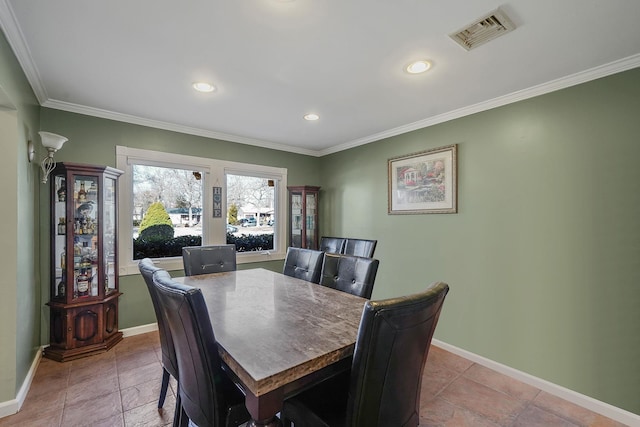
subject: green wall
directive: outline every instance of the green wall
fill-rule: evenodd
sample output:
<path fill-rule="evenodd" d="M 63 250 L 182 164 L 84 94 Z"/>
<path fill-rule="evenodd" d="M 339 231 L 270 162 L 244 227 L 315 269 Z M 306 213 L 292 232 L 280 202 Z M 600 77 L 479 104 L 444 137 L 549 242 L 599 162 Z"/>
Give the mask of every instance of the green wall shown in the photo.
<path fill-rule="evenodd" d="M 378 239 L 376 256 L 381 262 L 372 298 L 382 298 L 416 292 L 438 279 L 449 283 L 451 287 L 435 337 L 443 341 L 640 415 L 640 165 L 640 68 L 627 72 L 338 153 L 322 158 L 322 233 L 326 234 Z M 458 144 L 459 209 L 457 214 L 387 215 L 387 159 L 449 144 Z"/>
<path fill-rule="evenodd" d="M 316 184 L 320 179 L 319 160 L 313 157 L 273 150 L 151 128 L 51 109 L 42 108 L 42 129 L 66 136 L 70 140 L 56 155 L 56 161 L 62 161 L 115 166 L 116 160 L 115 149 L 116 145 L 232 161 L 288 168 L 288 185 Z M 120 277 L 120 290 L 125 294 L 120 298 L 119 309 L 119 325 L 122 329 L 156 322 L 146 286 L 140 275 Z M 43 246 L 41 253 L 41 269 L 43 278 L 48 278 L 49 264 L 48 246 Z M 263 267 L 278 271 L 282 269 L 282 262 L 274 262 L 246 264 L 239 268 L 256 267 Z M 48 316 L 42 316 L 42 342 L 48 342 L 49 326 Z M 48 230 L 48 214 L 43 213 L 39 223 L 42 230 Z M 49 294 L 45 279 L 43 280 L 42 297 L 43 306 L 48 300 Z M 40 196 L 44 207 L 47 206 L 49 194 L 43 186 Z M 174 276 L 183 272 L 173 272 Z"/>
<path fill-rule="evenodd" d="M 36 257 L 38 241 L 37 226 L 39 207 L 35 195 L 39 186 L 38 166 L 27 161 L 27 143 L 29 139 L 39 143 L 39 105 L 16 59 L 2 34 L 0 32 L 0 116 L 0 140 L 2 148 L 0 159 L 0 168 L 2 175 L 0 194 L 4 208 L 0 225 L 0 234 L 5 242 L 0 251 L 0 269 L 3 273 L 0 282 L 0 358 L 0 403 L 14 399 L 26 376 L 40 343 L 40 290 Z"/>

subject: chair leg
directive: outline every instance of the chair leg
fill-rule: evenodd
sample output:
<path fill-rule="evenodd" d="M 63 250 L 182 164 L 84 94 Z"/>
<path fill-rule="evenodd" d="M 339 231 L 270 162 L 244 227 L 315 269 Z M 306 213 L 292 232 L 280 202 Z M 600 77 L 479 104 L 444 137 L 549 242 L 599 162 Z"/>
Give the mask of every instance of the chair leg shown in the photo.
<path fill-rule="evenodd" d="M 198 427 L 191 423 L 191 422 L 183 408 L 181 408 L 180 413 L 179 427 L 191 427 L 193 426 Z"/>
<path fill-rule="evenodd" d="M 188 419 L 184 413 L 181 403 L 181 400 L 179 390 L 176 393 L 176 402 L 174 412 L 174 418 L 173 422 L 172 427 L 181 427 L 185 419 L 188 425 Z"/>
<path fill-rule="evenodd" d="M 164 404 L 165 399 L 169 384 L 170 376 L 169 372 L 164 368 L 163 367 L 163 372 L 162 381 L 159 399 L 158 404 L 158 409 L 162 408 Z"/>

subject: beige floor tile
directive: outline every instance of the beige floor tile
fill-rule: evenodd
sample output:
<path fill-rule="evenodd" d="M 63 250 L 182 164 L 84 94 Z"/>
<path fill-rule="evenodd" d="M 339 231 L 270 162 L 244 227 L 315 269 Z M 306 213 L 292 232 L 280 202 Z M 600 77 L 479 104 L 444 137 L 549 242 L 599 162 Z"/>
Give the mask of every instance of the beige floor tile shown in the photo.
<path fill-rule="evenodd" d="M 83 382 L 70 386 L 67 390 L 65 405 L 73 405 L 81 402 L 98 400 L 102 396 L 117 392 L 120 390 L 117 377 L 98 377 L 96 378 L 91 378 Z"/>
<path fill-rule="evenodd" d="M 124 412 L 125 427 L 140 426 L 151 427 L 156 426 L 160 427 L 172 423 L 173 419 L 175 402 L 175 398 L 172 395 L 168 397 L 162 410 L 157 409 L 157 402 L 149 403 Z"/>
<path fill-rule="evenodd" d="M 6 417 L 0 419 L 0 427 L 43 427 L 60 426 L 63 410 L 62 406 L 57 408 L 41 409 L 32 408 L 29 410 L 22 410 L 16 414 Z"/>
<path fill-rule="evenodd" d="M 92 364 L 86 363 L 71 369 L 68 381 L 68 386 L 73 386 L 91 379 L 113 377 L 117 376 L 117 371 L 115 361 L 115 359 L 105 361 L 102 363 L 94 363 Z"/>
<path fill-rule="evenodd" d="M 484 385 L 507 394 L 520 400 L 533 400 L 541 390 L 527 384 L 517 381 L 507 376 L 477 364 L 473 364 L 469 369 L 464 372 L 463 376 Z"/>
<path fill-rule="evenodd" d="M 105 419 L 97 421 L 91 427 L 124 427 L 124 418 L 123 413 L 117 413 Z"/>
<path fill-rule="evenodd" d="M 57 409 L 62 410 L 64 406 L 66 398 L 66 387 L 61 387 L 48 393 L 33 394 L 29 393 L 21 409 L 21 412 L 31 412 L 31 413 L 43 411 L 47 411 L 51 409 Z"/>
<path fill-rule="evenodd" d="M 119 371 L 118 376 L 120 384 L 120 388 L 124 389 L 156 379 L 161 379 L 163 370 L 160 362 L 156 361 L 145 365 L 141 365 L 126 371 Z"/>
<path fill-rule="evenodd" d="M 500 425 L 485 417 L 472 411 L 467 410 L 463 408 L 457 407 L 441 398 L 436 398 L 425 405 L 421 406 L 420 413 L 420 427 L 460 427 L 464 426 L 475 427 L 500 427 Z"/>
<path fill-rule="evenodd" d="M 65 405 L 61 425 L 67 427 L 74 427 L 93 426 L 104 420 L 110 419 L 122 412 L 122 406 L 119 392 L 115 392 L 109 394 L 96 397 L 90 400 L 84 400 L 69 405 Z"/>
<path fill-rule="evenodd" d="M 141 349 L 136 352 L 126 353 L 122 355 L 118 353 L 117 362 L 117 368 L 119 373 L 138 368 L 138 367 L 152 363 L 159 363 L 160 361 L 157 356 L 154 349 L 148 347 L 145 349 Z"/>
<path fill-rule="evenodd" d="M 458 377 L 462 374 L 446 368 L 443 364 L 435 363 L 430 363 L 428 359 L 423 374 L 421 388 L 421 402 L 427 402 L 434 398 L 447 386 Z"/>
<path fill-rule="evenodd" d="M 625 427 L 625 425 L 588 410 L 582 407 L 545 392 L 541 392 L 533 401 L 533 404 L 547 411 L 569 420 L 579 425 L 594 427 Z"/>
<path fill-rule="evenodd" d="M 157 407 L 162 374 L 159 334 L 155 332 L 126 338 L 108 352 L 64 363 L 42 358 L 21 411 L 17 414 L 0 419 L 0 427 L 77 427 L 170 426 L 173 419 L 177 383 L 172 377 L 163 410 L 159 411 Z M 624 427 L 621 424 L 474 363 L 437 347 L 433 346 L 427 360 L 422 382 L 420 416 L 420 427 L 600 427 Z"/>
<path fill-rule="evenodd" d="M 123 409 L 125 411 L 154 402 L 157 405 L 159 398 L 161 386 L 161 379 L 159 376 L 157 379 L 132 386 L 121 390 Z M 167 392 L 167 396 L 173 396 L 173 392 L 169 386 Z M 165 400 L 164 408 L 167 404 L 167 401 Z"/>
<path fill-rule="evenodd" d="M 578 425 L 549 412 L 543 410 L 533 405 L 531 405 L 520 414 L 513 425 L 513 427 L 547 427 L 551 426 L 556 427 L 579 427 Z"/>
<path fill-rule="evenodd" d="M 518 414 L 526 407 L 526 403 L 502 393 L 463 377 L 459 377 L 443 391 L 438 395 L 443 399 L 456 406 L 473 412 L 479 414 L 500 425 L 508 425 L 516 419 Z"/>
<path fill-rule="evenodd" d="M 427 360 L 427 364 L 436 364 L 452 371 L 459 373 L 463 372 L 473 365 L 473 362 L 449 352 L 436 346 L 431 346 Z"/>

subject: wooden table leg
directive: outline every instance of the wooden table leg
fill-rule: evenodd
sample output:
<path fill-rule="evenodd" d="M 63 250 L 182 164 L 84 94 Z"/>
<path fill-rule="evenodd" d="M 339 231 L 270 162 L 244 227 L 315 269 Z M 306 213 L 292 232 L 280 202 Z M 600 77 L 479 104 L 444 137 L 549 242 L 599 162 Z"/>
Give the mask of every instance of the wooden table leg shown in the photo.
<path fill-rule="evenodd" d="M 282 387 L 260 396 L 254 396 L 250 391 L 246 390 L 245 404 L 252 418 L 252 420 L 247 423 L 247 427 L 278 427 L 282 425 L 276 414 L 282 410 L 284 395 Z"/>

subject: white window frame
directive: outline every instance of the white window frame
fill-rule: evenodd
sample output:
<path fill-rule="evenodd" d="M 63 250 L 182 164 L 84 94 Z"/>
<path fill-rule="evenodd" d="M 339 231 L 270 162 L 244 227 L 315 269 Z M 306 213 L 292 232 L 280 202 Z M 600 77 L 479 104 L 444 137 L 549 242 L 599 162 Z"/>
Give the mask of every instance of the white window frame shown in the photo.
<path fill-rule="evenodd" d="M 132 172 L 134 165 L 144 165 L 196 170 L 204 172 L 203 180 L 202 245 L 226 244 L 226 173 L 260 177 L 276 180 L 274 205 L 276 220 L 274 227 L 274 249 L 265 251 L 237 252 L 237 264 L 285 259 L 286 250 L 286 227 L 288 223 L 287 202 L 287 169 L 260 165 L 226 161 L 120 146 L 116 146 L 116 167 L 125 173 L 118 179 L 118 250 L 119 272 L 120 276 L 139 274 L 138 264 L 139 260 L 133 260 L 133 229 L 132 216 L 133 194 Z M 183 270 L 182 256 L 166 258 L 154 259 L 155 264 L 167 270 Z M 223 214 L 221 218 L 213 218 L 213 187 L 223 187 Z"/>

